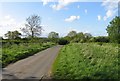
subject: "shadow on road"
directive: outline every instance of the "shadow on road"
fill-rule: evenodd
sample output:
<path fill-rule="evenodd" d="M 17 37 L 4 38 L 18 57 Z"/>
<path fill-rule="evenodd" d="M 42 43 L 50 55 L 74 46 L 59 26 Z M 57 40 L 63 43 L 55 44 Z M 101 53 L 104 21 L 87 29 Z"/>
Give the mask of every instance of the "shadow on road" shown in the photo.
<path fill-rule="evenodd" d="M 11 73 L 7 70 L 6 69 L 2 69 L 2 79 L 19 79 L 12 73 Z"/>

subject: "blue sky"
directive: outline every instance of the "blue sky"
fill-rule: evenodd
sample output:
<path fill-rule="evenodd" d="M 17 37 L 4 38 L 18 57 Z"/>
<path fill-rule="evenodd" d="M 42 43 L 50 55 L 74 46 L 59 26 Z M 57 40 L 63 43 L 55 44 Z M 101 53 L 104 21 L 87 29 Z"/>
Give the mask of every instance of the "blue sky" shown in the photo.
<path fill-rule="evenodd" d="M 21 32 L 20 29 L 20 28 L 24 27 L 25 21 L 27 17 L 34 14 L 39 15 L 41 18 L 41 25 L 42 25 L 44 30 L 42 34 L 43 37 L 48 35 L 49 32 L 53 31 L 58 32 L 60 36 L 64 36 L 67 35 L 68 32 L 74 30 L 78 32 L 90 33 L 94 36 L 98 36 L 107 35 L 106 28 L 110 21 L 116 16 L 117 16 L 117 7 L 112 4 L 107 3 L 103 2 L 72 2 L 66 1 L 68 2 L 61 1 L 63 2 L 49 2 L 45 3 L 41 2 L 4 2 L 0 4 L 1 5 L 0 8 L 2 12 L 0 20 L 0 33 L 2 37 L 8 31 L 12 31 L 17 30 Z"/>

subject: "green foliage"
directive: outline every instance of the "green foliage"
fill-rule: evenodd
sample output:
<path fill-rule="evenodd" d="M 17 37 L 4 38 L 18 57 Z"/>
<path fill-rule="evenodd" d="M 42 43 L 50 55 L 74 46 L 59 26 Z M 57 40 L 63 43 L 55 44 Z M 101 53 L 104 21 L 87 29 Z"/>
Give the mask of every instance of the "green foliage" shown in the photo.
<path fill-rule="evenodd" d="M 57 44 L 59 40 L 59 38 L 47 38 L 52 42 L 53 42 Z"/>
<path fill-rule="evenodd" d="M 108 37 L 106 36 L 97 36 L 99 37 L 94 37 L 90 38 L 90 40 L 88 41 L 93 42 L 101 42 L 108 43 L 110 41 Z"/>
<path fill-rule="evenodd" d="M 77 42 L 82 42 L 80 43 L 84 42 L 85 38 L 84 34 L 81 32 L 79 33 L 77 33 L 76 36 L 74 36 L 72 40 L 70 41 L 74 43 Z"/>
<path fill-rule="evenodd" d="M 92 38 L 92 35 L 89 33 L 82 33 L 84 32 L 75 33 L 75 31 L 72 31 L 68 34 L 69 35 L 64 38 L 67 39 L 69 42 L 74 43 L 78 43 L 81 42 L 79 43 L 89 42 L 90 38 Z"/>
<path fill-rule="evenodd" d="M 5 38 L 6 37 L 9 39 L 20 39 L 21 32 L 20 34 L 17 30 L 15 31 L 7 31 L 9 32 L 5 34 Z"/>
<path fill-rule="evenodd" d="M 67 39 L 62 38 L 60 40 L 59 38 L 58 44 L 61 45 L 65 45 L 69 43 L 69 41 L 65 40 Z"/>
<path fill-rule="evenodd" d="M 55 32 L 50 32 L 48 36 L 48 38 L 59 38 L 59 34 Z"/>
<path fill-rule="evenodd" d="M 118 17 L 116 16 L 110 23 L 107 28 L 108 29 L 106 29 L 111 42 L 118 43 L 120 43 L 120 17 Z"/>
<path fill-rule="evenodd" d="M 120 62 L 119 60 L 118 62 L 119 57 L 118 56 L 118 49 L 119 49 L 117 44 L 112 44 L 108 43 L 108 44 L 103 43 L 99 44 L 95 43 L 71 43 L 73 44 L 69 44 L 63 47 L 60 52 L 54 63 L 52 70 L 54 80 L 55 79 L 69 79 L 67 80 L 74 79 L 90 79 L 87 81 L 94 79 L 118 79 L 119 75 L 117 74 L 120 73 L 120 70 L 118 65 Z"/>
<path fill-rule="evenodd" d="M 69 37 L 73 37 L 78 33 L 75 31 L 70 31 L 67 36 Z"/>
<path fill-rule="evenodd" d="M 25 58 L 34 54 L 40 51 L 50 47 L 54 45 L 55 44 L 50 42 L 44 43 L 38 43 L 34 42 L 36 43 L 27 43 L 13 44 L 8 44 L 7 42 L 7 46 L 5 43 L 4 46 L 2 48 L 2 67 L 4 67 L 11 63 L 15 62 L 21 59 Z"/>
<path fill-rule="evenodd" d="M 0 41 L 4 47 L 5 46 L 10 44 L 14 44 L 27 43 L 34 43 L 32 42 L 37 43 L 43 43 L 50 42 L 57 43 L 51 39 L 45 38 L 22 38 L 20 39 L 14 39 L 16 40 L 9 39 L 11 40 L 7 39 L 1 40 Z M 57 38 L 56 40 L 58 40 Z"/>
<path fill-rule="evenodd" d="M 0 68 L 2 68 L 2 49 L 0 45 Z"/>

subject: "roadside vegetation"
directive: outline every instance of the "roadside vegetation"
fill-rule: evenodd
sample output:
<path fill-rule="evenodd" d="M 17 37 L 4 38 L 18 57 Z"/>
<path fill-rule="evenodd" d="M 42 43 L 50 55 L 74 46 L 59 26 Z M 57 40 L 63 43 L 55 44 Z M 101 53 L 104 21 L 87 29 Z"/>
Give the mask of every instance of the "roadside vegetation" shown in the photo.
<path fill-rule="evenodd" d="M 52 70 L 53 74 L 53 78 L 56 79 L 88 79 L 118 79 L 118 72 L 120 72 L 119 65 L 118 65 L 120 62 L 117 60 L 119 59 L 118 54 L 118 49 L 119 49 L 117 44 L 109 44 L 103 43 L 102 45 L 98 43 L 71 43 L 71 44 L 64 46 L 61 50 L 58 57 L 55 62 Z"/>
<path fill-rule="evenodd" d="M 54 43 L 46 42 L 48 43 L 26 43 L 16 44 L 12 44 L 12 45 L 8 43 L 3 46 L 2 49 L 2 67 L 4 67 L 11 63 L 13 63 L 21 59 L 23 59 L 27 57 L 37 53 L 38 52 L 50 47 L 54 45 Z"/>

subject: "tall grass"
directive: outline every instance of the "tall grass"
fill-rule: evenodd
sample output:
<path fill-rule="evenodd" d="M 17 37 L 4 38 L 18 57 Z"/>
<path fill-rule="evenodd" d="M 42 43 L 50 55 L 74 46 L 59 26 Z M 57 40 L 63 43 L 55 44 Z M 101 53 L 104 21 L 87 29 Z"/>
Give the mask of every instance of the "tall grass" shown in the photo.
<path fill-rule="evenodd" d="M 53 66 L 52 70 L 53 74 L 52 74 L 54 79 L 118 79 L 118 73 L 120 73 L 120 68 L 119 70 L 118 62 L 120 65 L 120 62 L 118 60 L 118 49 L 119 49 L 117 44 L 113 44 L 107 43 L 109 44 L 87 43 L 73 43 L 75 44 L 70 44 L 63 47 L 60 52 Z"/>
<path fill-rule="evenodd" d="M 55 44 L 48 42 L 50 43 L 27 43 L 13 44 L 12 45 L 8 44 L 4 45 L 2 48 L 2 67 L 4 67 L 11 63 L 15 62 L 21 59 L 25 58 L 34 54 L 40 51 L 50 47 L 54 45 Z"/>

